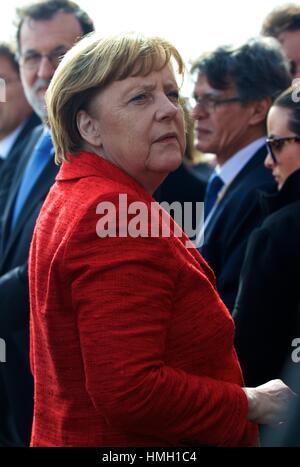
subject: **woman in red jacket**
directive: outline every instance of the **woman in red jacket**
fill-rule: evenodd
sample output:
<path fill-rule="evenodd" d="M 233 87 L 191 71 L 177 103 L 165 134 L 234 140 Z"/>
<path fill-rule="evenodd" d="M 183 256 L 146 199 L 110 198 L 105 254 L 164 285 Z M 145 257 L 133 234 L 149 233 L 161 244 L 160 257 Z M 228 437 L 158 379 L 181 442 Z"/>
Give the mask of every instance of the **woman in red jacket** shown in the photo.
<path fill-rule="evenodd" d="M 189 246 L 188 239 L 169 216 L 161 212 L 151 195 L 168 173 L 180 165 L 185 146 L 184 121 L 172 61 L 177 65 L 179 74 L 183 74 L 183 62 L 177 50 L 165 40 L 132 34 L 100 39 L 92 36 L 81 41 L 66 55 L 55 74 L 48 93 L 49 118 L 58 162 L 62 162 L 62 167 L 42 209 L 36 226 L 30 254 L 31 343 L 31 360 L 35 383 L 35 402 L 31 446 L 176 446 L 188 444 L 230 446 L 249 446 L 257 443 L 257 428 L 253 422 L 273 422 L 281 417 L 281 400 L 289 396 L 289 389 L 278 380 L 258 389 L 242 389 L 243 378 L 233 345 L 234 328 L 232 319 L 217 293 L 213 273 L 197 251 Z"/>

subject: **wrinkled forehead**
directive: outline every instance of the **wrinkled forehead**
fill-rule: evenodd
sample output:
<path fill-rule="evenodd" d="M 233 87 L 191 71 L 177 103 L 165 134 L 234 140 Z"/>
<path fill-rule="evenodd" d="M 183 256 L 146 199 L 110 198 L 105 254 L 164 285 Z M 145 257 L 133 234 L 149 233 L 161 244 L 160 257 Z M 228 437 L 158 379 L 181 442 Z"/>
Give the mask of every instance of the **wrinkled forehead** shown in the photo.
<path fill-rule="evenodd" d="M 137 57 L 128 64 L 128 75 L 123 77 L 147 76 L 153 72 L 157 72 L 161 71 L 167 67 L 173 75 L 176 62 L 172 57 L 168 58 L 159 51 L 155 51 L 154 53 L 150 54 L 141 55 Z"/>
<path fill-rule="evenodd" d="M 56 15 L 49 19 L 36 20 L 31 18 L 25 18 L 20 30 L 20 51 L 23 53 L 28 50 L 35 50 L 48 51 L 56 48 L 62 46 L 68 49 L 72 47 L 82 34 L 80 23 L 74 15 L 70 13 L 65 13 L 59 12 Z"/>

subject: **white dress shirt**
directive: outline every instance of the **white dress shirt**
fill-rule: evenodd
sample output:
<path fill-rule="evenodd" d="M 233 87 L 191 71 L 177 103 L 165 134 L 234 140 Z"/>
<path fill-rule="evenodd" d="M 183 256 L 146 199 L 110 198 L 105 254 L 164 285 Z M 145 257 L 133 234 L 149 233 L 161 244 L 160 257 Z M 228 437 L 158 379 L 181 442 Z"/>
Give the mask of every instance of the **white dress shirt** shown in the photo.
<path fill-rule="evenodd" d="M 1 140 L 0 141 L 0 158 L 4 160 L 6 159 L 15 142 L 17 138 L 24 126 L 25 126 L 26 120 L 25 120 L 12 132 L 7 136 Z"/>
<path fill-rule="evenodd" d="M 244 167 L 265 143 L 266 137 L 261 137 L 240 150 L 236 153 L 230 158 L 221 166 L 217 165 L 211 177 L 215 173 L 221 178 L 224 183 L 224 185 L 219 194 L 217 201 L 211 210 L 204 223 L 203 228 L 200 228 L 196 243 L 197 247 L 201 247 L 204 242 L 204 235 L 205 229 L 213 217 L 216 210 L 218 204 L 218 200 L 222 199 L 222 198 L 229 186 Z"/>

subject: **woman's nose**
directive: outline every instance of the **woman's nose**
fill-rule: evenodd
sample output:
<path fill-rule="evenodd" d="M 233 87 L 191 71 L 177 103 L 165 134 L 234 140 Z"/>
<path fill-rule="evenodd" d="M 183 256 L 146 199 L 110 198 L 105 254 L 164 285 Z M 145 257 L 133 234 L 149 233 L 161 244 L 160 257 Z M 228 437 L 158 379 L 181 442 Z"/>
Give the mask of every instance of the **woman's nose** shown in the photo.
<path fill-rule="evenodd" d="M 170 100 L 171 99 L 167 96 L 161 96 L 163 97 L 159 100 L 159 104 L 157 112 L 157 118 L 159 119 L 170 118 L 174 118 L 178 112 L 180 108 L 180 106 L 179 102 Z"/>
<path fill-rule="evenodd" d="M 271 169 L 273 168 L 274 164 L 274 162 L 270 154 L 270 153 L 269 151 L 265 159 L 264 164 L 266 168 Z"/>

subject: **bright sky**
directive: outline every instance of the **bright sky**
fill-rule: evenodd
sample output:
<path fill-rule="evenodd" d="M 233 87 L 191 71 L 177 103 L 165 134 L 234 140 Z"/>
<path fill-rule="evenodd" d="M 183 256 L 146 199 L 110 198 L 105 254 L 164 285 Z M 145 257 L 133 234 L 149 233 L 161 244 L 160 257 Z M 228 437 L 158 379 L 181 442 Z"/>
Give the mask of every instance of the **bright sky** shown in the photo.
<path fill-rule="evenodd" d="M 114 0 L 76 0 L 93 18 L 97 29 L 100 33 L 107 34 L 115 32 L 134 30 L 162 36 L 174 43 L 184 57 L 186 61 L 196 58 L 202 52 L 217 46 L 231 43 L 236 44 L 258 34 L 263 18 L 275 7 L 286 2 L 275 0 L 239 0 Z M 0 26 L 0 40 L 5 40 L 14 37 L 13 19 L 16 7 L 27 4 L 29 0 L 10 0 L 5 6 L 1 5 Z"/>

